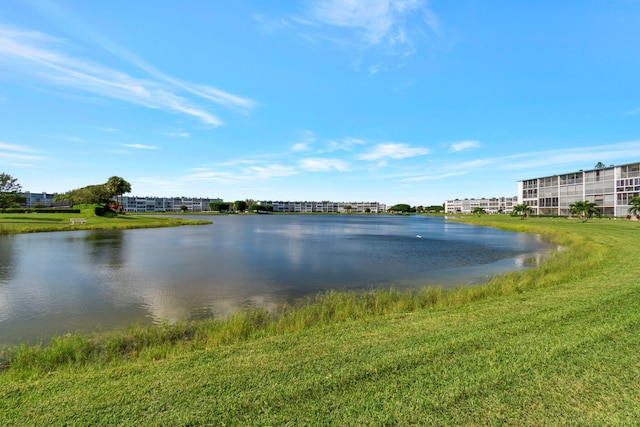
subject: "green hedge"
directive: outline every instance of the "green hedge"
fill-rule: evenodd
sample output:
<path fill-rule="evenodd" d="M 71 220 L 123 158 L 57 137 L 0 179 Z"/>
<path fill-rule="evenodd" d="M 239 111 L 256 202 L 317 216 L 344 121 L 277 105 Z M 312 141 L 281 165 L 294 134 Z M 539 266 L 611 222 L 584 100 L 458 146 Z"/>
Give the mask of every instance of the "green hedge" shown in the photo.
<path fill-rule="evenodd" d="M 0 210 L 0 212 L 5 213 L 64 213 L 81 213 L 80 209 L 60 208 L 6 208 Z"/>

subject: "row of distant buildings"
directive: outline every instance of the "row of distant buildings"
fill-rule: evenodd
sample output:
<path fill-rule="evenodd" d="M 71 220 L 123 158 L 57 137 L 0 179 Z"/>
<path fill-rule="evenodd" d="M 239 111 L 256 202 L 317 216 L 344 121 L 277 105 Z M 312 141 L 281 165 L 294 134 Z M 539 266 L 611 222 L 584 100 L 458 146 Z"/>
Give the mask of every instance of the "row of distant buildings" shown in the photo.
<path fill-rule="evenodd" d="M 191 212 L 206 212 L 211 211 L 210 203 L 224 201 L 220 198 L 154 197 L 125 196 L 118 199 L 126 212 L 180 212 L 184 211 Z M 311 201 L 257 201 L 256 204 L 273 206 L 273 212 L 292 213 L 346 213 L 350 212 L 357 213 L 380 213 L 386 211 L 386 205 L 378 202 L 339 202 L 323 201 L 319 202 Z M 52 207 L 55 194 L 26 192 L 21 194 L 26 198 L 25 204 L 27 208 L 39 206 Z"/>
<path fill-rule="evenodd" d="M 518 181 L 518 196 L 486 199 L 446 200 L 445 205 L 445 213 L 471 213 L 477 207 L 483 208 L 487 213 L 511 213 L 515 205 L 526 204 L 531 208 L 534 214 L 547 215 L 568 216 L 570 212 L 570 205 L 578 201 L 588 201 L 596 203 L 602 215 L 623 217 L 628 214 L 631 199 L 640 196 L 640 163 L 636 162 L 617 166 L 611 165 L 587 170 L 541 177 Z"/>

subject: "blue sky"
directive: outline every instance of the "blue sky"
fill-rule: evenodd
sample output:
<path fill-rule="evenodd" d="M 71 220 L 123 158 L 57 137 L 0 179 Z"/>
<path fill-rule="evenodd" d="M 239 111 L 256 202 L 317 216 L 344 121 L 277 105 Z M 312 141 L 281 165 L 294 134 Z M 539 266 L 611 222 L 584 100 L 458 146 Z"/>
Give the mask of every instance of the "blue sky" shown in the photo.
<path fill-rule="evenodd" d="M 592 168 L 596 163 L 619 164 L 640 161 L 640 2 L 631 0 L 563 1 L 422 1 L 418 0 L 180 1 L 3 0 L 0 9 L 0 171 L 16 177 L 25 191 L 61 192 L 101 182 L 116 174 L 131 182 L 133 195 L 219 197 L 223 199 L 369 201 L 418 205 L 442 204 L 446 199 L 517 195 L 517 180 Z"/>

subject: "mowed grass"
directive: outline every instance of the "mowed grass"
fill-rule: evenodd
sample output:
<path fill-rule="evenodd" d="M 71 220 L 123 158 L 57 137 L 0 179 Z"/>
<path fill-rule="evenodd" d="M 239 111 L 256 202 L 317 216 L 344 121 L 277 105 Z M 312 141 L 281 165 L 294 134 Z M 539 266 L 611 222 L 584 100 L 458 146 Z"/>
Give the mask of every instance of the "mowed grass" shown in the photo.
<path fill-rule="evenodd" d="M 478 224 L 543 234 L 564 248 L 538 269 L 496 277 L 484 285 L 448 291 L 428 288 L 418 292 L 326 293 L 299 307 L 291 307 L 277 314 L 256 310 L 238 313 L 229 319 L 150 328 L 137 327 L 99 336 L 69 336 L 57 338 L 47 347 L 24 347 L 4 350 L 5 367 L 0 376 L 0 425 L 505 425 L 640 425 L 640 269 L 636 257 L 640 236 L 640 224 L 631 221 L 593 220 L 585 224 L 575 220 L 538 218 L 524 220 L 487 216 L 465 219 Z"/>
<path fill-rule="evenodd" d="M 0 235 L 40 232 L 104 229 L 114 230 L 119 229 L 146 228 L 167 227 L 185 225 L 207 224 L 211 221 L 197 221 L 184 219 L 155 216 L 122 215 L 97 217 L 94 213 L 93 208 L 82 209 L 80 213 L 71 214 L 63 213 L 38 213 L 0 214 Z M 71 224 L 70 218 L 85 218 L 85 224 Z"/>

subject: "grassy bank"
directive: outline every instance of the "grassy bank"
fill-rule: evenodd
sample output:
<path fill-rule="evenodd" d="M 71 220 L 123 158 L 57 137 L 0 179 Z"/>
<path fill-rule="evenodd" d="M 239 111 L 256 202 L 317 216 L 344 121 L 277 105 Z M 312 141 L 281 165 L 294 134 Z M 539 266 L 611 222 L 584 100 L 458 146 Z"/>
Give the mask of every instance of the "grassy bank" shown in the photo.
<path fill-rule="evenodd" d="M 0 374 L 0 425 L 112 424 L 129 425 L 252 425 L 313 424 L 401 425 L 432 424 L 484 425 L 491 424 L 528 425 L 637 425 L 640 421 L 640 270 L 635 255 L 640 225 L 627 221 L 591 221 L 585 224 L 565 219 L 517 219 L 496 216 L 466 219 L 478 224 L 543 234 L 564 248 L 538 269 L 496 277 L 485 285 L 446 291 L 431 288 L 418 292 L 328 293 L 306 304 L 274 315 L 258 310 L 237 314 L 226 321 L 207 321 L 154 328 L 139 328 L 98 336 L 68 336 L 55 339 L 49 347 L 23 347 L 3 350 L 4 371 Z"/>
<path fill-rule="evenodd" d="M 198 221 L 176 218 L 153 216 L 121 215 L 110 217 L 104 216 L 100 217 L 95 215 L 92 207 L 81 210 L 81 213 L 70 214 L 66 213 L 32 213 L 0 214 L 0 235 L 40 232 L 106 229 L 110 230 L 140 228 L 146 228 L 167 227 L 185 225 L 208 224 L 210 221 Z M 71 224 L 70 218 L 83 218 L 87 221 L 83 224 Z"/>

